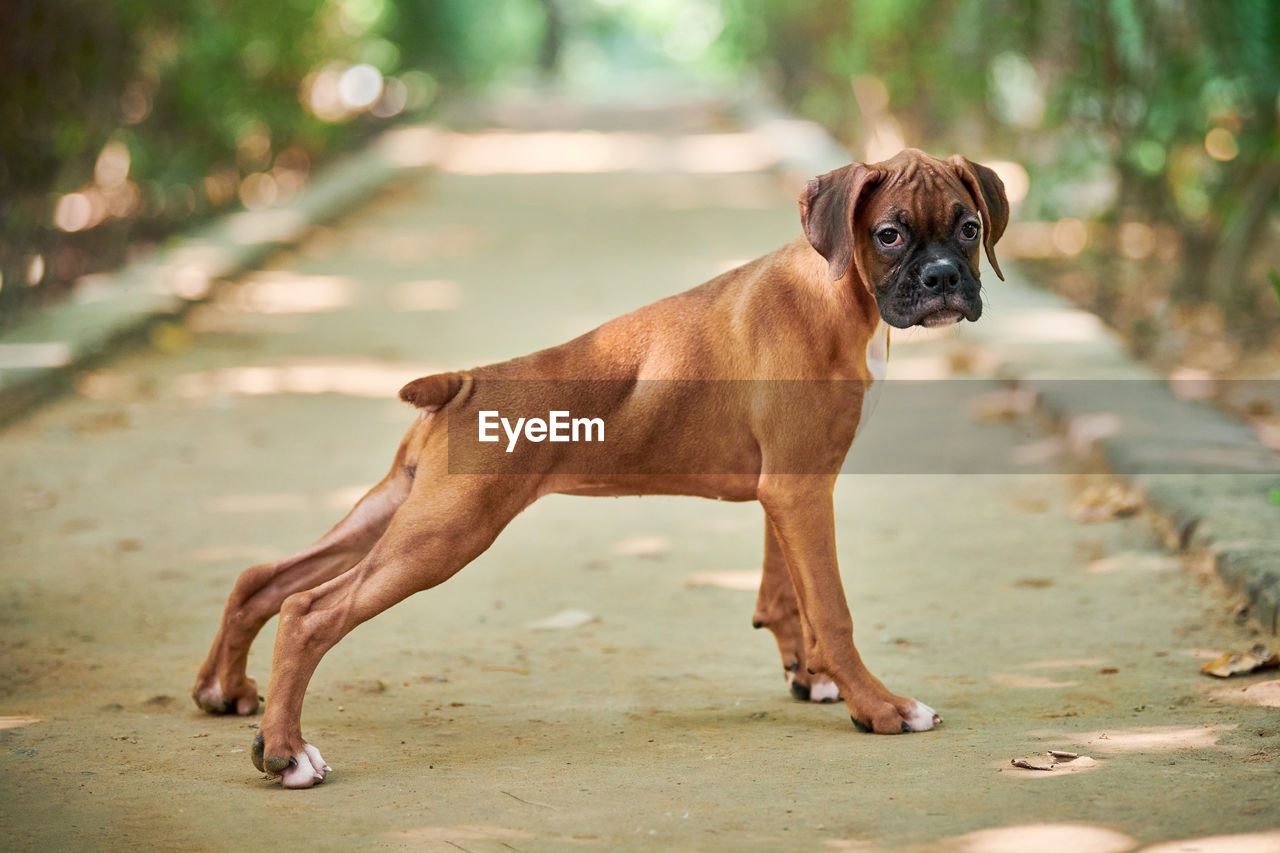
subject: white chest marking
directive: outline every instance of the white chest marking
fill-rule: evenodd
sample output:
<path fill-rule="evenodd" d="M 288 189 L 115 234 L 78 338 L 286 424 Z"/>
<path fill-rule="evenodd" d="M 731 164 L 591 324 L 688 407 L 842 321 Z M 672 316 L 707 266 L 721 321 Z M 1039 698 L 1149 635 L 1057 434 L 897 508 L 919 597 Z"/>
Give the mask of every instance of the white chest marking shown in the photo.
<path fill-rule="evenodd" d="M 877 403 L 887 372 L 887 364 L 889 344 L 889 325 L 880 320 L 867 344 L 866 355 L 866 362 L 871 384 L 865 389 L 861 407 L 861 413 L 855 436 L 866 426 Z"/>

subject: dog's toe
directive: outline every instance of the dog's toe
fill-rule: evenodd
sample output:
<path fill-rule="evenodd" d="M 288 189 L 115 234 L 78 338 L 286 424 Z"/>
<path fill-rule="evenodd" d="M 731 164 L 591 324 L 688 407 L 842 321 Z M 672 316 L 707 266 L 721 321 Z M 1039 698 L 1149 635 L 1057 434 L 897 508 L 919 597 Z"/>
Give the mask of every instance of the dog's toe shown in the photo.
<path fill-rule="evenodd" d="M 928 731 L 942 722 L 941 717 L 930 707 L 915 700 L 908 699 L 885 704 L 871 711 L 866 722 L 851 714 L 851 720 L 856 729 L 861 732 L 874 732 L 884 734 L 910 733 Z"/>
<path fill-rule="evenodd" d="M 255 713 L 261 704 L 255 681 L 251 678 L 247 678 L 244 687 L 233 693 L 224 691 L 219 681 L 215 680 L 205 685 L 198 685 L 193 691 L 192 695 L 196 704 L 207 713 L 218 715 L 234 714 L 245 716 Z"/>
<path fill-rule="evenodd" d="M 831 703 L 836 701 L 840 698 L 839 689 L 825 674 L 810 674 L 809 683 L 805 683 L 796 677 L 799 666 L 787 668 L 786 676 L 791 694 L 797 701 L 808 701 L 816 703 Z"/>
<path fill-rule="evenodd" d="M 834 703 L 840 698 L 839 689 L 834 682 L 824 676 L 816 676 L 809 688 L 808 700 L 817 703 Z"/>
<path fill-rule="evenodd" d="M 289 759 L 289 764 L 281 774 L 283 786 L 287 788 L 307 788 L 323 782 L 331 768 L 324 760 L 318 750 L 310 744 L 305 744 L 302 751 Z"/>
<path fill-rule="evenodd" d="M 903 726 L 903 731 L 920 732 L 930 730 L 942 722 L 942 718 L 929 706 L 917 701 L 912 701 L 913 706 L 904 717 Z"/>
<path fill-rule="evenodd" d="M 258 733 L 254 739 L 250 758 L 258 770 L 273 776 L 280 776 L 282 785 L 287 788 L 309 788 L 323 781 L 332 768 L 326 763 L 317 748 L 310 744 L 304 744 L 301 750 L 291 756 L 266 755 L 263 733 Z"/>

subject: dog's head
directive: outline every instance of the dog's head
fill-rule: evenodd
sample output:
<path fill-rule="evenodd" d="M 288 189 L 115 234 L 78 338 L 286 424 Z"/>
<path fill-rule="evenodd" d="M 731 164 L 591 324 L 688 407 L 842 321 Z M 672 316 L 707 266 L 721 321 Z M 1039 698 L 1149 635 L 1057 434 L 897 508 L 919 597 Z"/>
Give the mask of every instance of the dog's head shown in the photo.
<path fill-rule="evenodd" d="M 874 294 L 882 318 L 894 327 L 949 325 L 963 319 L 977 321 L 982 311 L 979 277 L 979 246 L 983 247 L 994 271 L 1003 280 L 993 248 L 1008 224 L 1009 206 L 1002 182 L 993 170 L 958 156 L 942 161 L 914 149 L 905 149 L 890 159 L 874 164 L 852 164 L 809 181 L 799 199 L 805 237 L 829 264 L 829 276 L 836 281 L 848 277 Z"/>

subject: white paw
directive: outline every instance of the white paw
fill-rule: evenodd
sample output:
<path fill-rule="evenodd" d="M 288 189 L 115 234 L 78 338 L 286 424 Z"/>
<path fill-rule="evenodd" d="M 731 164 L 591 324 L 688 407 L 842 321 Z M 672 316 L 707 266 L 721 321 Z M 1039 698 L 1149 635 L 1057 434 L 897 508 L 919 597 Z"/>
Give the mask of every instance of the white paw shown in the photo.
<path fill-rule="evenodd" d="M 928 731 L 942 721 L 939 715 L 930 707 L 916 700 L 913 709 L 905 718 L 906 725 L 914 732 Z"/>
<path fill-rule="evenodd" d="M 283 787 L 288 788 L 308 788 L 323 781 L 331 767 L 325 763 L 317 748 L 309 744 L 305 744 L 302 751 L 293 756 L 288 767 L 281 773 Z"/>
<path fill-rule="evenodd" d="M 809 701 L 817 703 L 828 703 L 837 701 L 839 697 L 839 690 L 836 684 L 825 676 L 816 676 L 810 688 Z"/>
<path fill-rule="evenodd" d="M 255 712 L 259 704 L 259 699 L 255 689 L 248 694 L 238 697 L 233 708 L 229 705 L 219 681 L 215 680 L 212 684 L 199 690 L 195 695 L 195 699 L 198 706 L 209 713 L 224 714 L 232 711 L 241 716 L 246 716 Z"/>

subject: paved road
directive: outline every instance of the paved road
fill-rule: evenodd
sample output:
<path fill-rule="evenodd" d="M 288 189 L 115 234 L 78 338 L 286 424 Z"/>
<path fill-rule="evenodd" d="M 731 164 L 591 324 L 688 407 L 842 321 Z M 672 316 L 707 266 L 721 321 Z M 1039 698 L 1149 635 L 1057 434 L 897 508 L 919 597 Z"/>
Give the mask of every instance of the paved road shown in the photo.
<path fill-rule="evenodd" d="M 839 548 L 860 644 L 869 665 L 892 687 L 937 707 L 946 724 L 922 736 L 857 735 L 841 706 L 798 704 L 787 695 L 770 636 L 749 629 L 761 544 L 759 507 L 683 499 L 546 499 L 516 520 L 495 546 L 454 580 L 364 625 L 326 658 L 311 685 L 303 726 L 336 770 L 319 789 L 287 793 L 252 770 L 247 756 L 254 720 L 203 717 L 186 696 L 237 571 L 311 542 L 384 470 L 411 413 L 393 397 L 401 382 L 432 369 L 484 363 L 559 342 L 615 314 L 684 288 L 791 239 L 798 231 L 793 184 L 769 171 L 769 147 L 709 107 L 654 112 L 524 111 L 503 134 L 456 137 L 440 169 L 419 173 L 220 294 L 151 350 L 120 358 L 81 379 L 78 392 L 4 431 L 0 446 L 0 621 L 0 798 L 5 849 L 242 849 L 267 845 L 312 849 L 569 850 L 1005 850 L 1120 851 L 1197 838 L 1198 850 L 1280 850 L 1280 728 L 1266 676 L 1216 683 L 1197 673 L 1202 656 L 1251 644 L 1216 580 L 1169 556 L 1144 515 L 1086 526 L 1070 512 L 1094 481 L 1072 475 L 1029 421 L 960 417 L 940 436 L 921 398 L 884 402 L 854 453 L 881 459 L 909 436 L 923 473 L 847 475 L 837 489 Z M 954 336 L 912 333 L 894 339 L 892 376 L 935 377 L 973 366 L 969 345 Z M 1017 459 L 1020 474 L 955 474 L 955 458 Z M 1042 759 L 1049 748 L 1087 756 L 1052 771 L 1015 770 L 1011 758 Z M 272 624 L 253 653 L 250 670 L 267 682 Z M 536 623 L 572 609 L 592 618 L 578 627 L 538 628 Z M 1229 848 L 1202 839 L 1249 832 Z"/>

